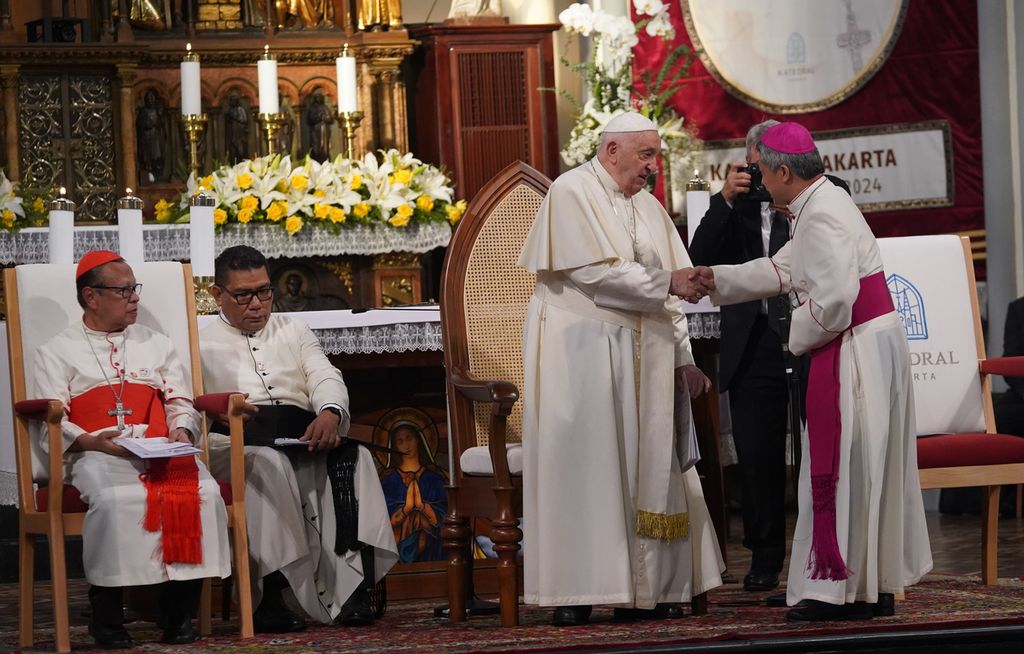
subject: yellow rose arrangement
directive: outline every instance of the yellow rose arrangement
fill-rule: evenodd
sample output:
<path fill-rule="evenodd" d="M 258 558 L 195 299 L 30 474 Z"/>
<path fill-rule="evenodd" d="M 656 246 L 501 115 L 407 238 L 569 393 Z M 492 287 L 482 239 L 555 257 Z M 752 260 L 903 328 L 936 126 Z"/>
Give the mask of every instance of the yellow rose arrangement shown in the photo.
<path fill-rule="evenodd" d="M 216 201 L 215 224 L 217 229 L 230 224 L 276 224 L 291 236 L 311 226 L 336 232 L 354 224 L 393 229 L 407 229 L 418 224 L 431 223 L 455 224 L 465 212 L 465 200 L 455 201 L 451 182 L 443 171 L 416 158 L 410 153 L 402 154 L 392 149 L 368 154 L 363 159 L 351 160 L 340 157 L 321 163 L 308 158 L 293 163 L 288 156 L 266 156 L 222 167 L 203 177 L 190 176 L 186 191 L 175 205 L 161 199 L 155 207 L 158 222 L 188 222 L 188 198 L 201 188 Z"/>

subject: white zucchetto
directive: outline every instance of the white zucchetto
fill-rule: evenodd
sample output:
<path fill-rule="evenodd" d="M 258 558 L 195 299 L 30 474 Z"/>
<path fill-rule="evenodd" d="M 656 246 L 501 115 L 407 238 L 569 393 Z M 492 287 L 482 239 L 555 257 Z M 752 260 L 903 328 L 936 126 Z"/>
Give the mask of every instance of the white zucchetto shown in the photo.
<path fill-rule="evenodd" d="M 616 116 L 609 121 L 604 128 L 603 133 L 617 133 L 632 132 L 657 131 L 657 125 L 649 119 L 636 112 L 625 112 Z"/>

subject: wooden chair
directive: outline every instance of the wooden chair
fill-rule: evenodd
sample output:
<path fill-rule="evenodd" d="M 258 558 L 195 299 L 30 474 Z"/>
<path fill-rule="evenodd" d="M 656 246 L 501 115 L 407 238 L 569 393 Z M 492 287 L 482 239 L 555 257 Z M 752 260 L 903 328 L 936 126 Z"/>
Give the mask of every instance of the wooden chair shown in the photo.
<path fill-rule="evenodd" d="M 448 246 L 443 269 L 441 315 L 452 453 L 447 516 L 442 534 L 448 555 L 448 599 L 451 620 L 465 621 L 471 532 L 468 519 L 472 516 L 490 517 L 496 552 L 502 626 L 518 625 L 518 578 L 516 561 L 522 535 L 517 519 L 522 516 L 521 404 L 516 401 L 523 378 L 521 342 L 525 311 L 534 289 L 535 277 L 515 264 L 550 182 L 544 175 L 522 162 L 508 166 L 477 193 Z"/>
<path fill-rule="evenodd" d="M 879 239 L 889 287 L 907 330 L 914 373 L 914 389 L 918 432 L 917 451 L 922 489 L 982 486 L 982 579 L 985 584 L 997 583 L 997 548 L 999 491 L 1001 485 L 1024 483 L 1024 438 L 995 433 L 989 374 L 1024 376 L 1024 357 L 986 359 L 969 239 L 950 235 Z"/>
<path fill-rule="evenodd" d="M 76 489 L 64 483 L 60 423 L 64 408 L 57 400 L 29 399 L 26 394 L 33 382 L 35 372 L 29 365 L 37 348 L 73 322 L 81 319 L 81 310 L 75 299 L 74 265 L 26 265 L 4 270 L 12 396 L 15 416 L 14 434 L 19 505 L 20 646 L 27 647 L 33 645 L 34 537 L 40 534 L 48 538 L 54 603 L 54 635 L 57 652 L 70 652 L 70 642 L 64 536 L 81 535 L 86 509 Z M 133 267 L 138 281 L 143 283 L 150 301 L 140 303 L 139 322 L 168 335 L 174 343 L 190 373 L 194 392 L 202 389 L 191 267 L 182 264 L 162 262 Z M 239 588 L 242 638 L 253 637 L 247 537 L 244 508 L 244 482 L 240 431 L 242 395 L 197 397 L 197 408 L 228 413 L 234 415 L 233 436 L 237 428 L 239 447 L 232 447 L 232 481 L 229 487 L 221 486 L 233 539 L 236 582 Z M 200 632 L 209 633 L 209 601 L 200 610 Z M 49 440 L 49 455 L 40 447 L 43 437 Z M 48 492 L 52 488 L 62 488 L 62 492 Z"/>

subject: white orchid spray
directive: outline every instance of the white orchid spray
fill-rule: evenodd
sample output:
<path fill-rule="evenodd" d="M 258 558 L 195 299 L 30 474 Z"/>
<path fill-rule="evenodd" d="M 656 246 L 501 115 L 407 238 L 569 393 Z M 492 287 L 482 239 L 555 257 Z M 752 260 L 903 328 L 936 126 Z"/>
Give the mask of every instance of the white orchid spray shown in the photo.
<path fill-rule="evenodd" d="M 597 150 L 601 132 L 609 120 L 625 111 L 639 111 L 657 124 L 673 168 L 680 164 L 688 167 L 698 143 L 691 127 L 667 103 L 678 89 L 679 82 L 693 58 L 693 53 L 684 46 L 675 47 L 667 58 L 660 72 L 653 77 L 648 73 L 642 74 L 640 88 L 633 82 L 633 49 L 639 42 L 638 33 L 642 30 L 650 36 L 673 42 L 675 34 L 670 18 L 671 4 L 662 0 L 633 0 L 633 6 L 639 19 L 636 23 L 626 16 L 615 16 L 581 3 L 571 5 L 560 14 L 559 19 L 568 33 L 592 38 L 591 56 L 588 61 L 578 64 L 563 61 L 570 69 L 583 75 L 590 97 L 579 109 L 577 121 L 561 154 L 563 161 L 569 165 L 579 165 L 593 157 Z"/>

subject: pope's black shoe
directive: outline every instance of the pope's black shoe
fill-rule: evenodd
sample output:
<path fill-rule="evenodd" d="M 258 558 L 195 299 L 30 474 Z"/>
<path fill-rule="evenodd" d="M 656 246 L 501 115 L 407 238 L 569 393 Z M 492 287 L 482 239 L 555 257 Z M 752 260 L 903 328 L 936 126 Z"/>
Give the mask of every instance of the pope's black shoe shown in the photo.
<path fill-rule="evenodd" d="M 870 605 L 872 613 L 875 617 L 889 617 L 895 615 L 895 601 L 894 594 L 890 593 L 878 593 L 878 601 Z"/>
<path fill-rule="evenodd" d="M 372 625 L 375 620 L 375 614 L 370 604 L 369 594 L 364 587 L 360 586 L 353 593 L 343 606 L 337 620 L 339 624 L 350 627 L 365 626 Z"/>
<path fill-rule="evenodd" d="M 161 640 L 162 643 L 171 644 L 188 644 L 198 640 L 198 636 L 189 617 L 185 616 L 184 618 L 178 619 L 171 619 L 170 623 L 164 628 Z"/>
<path fill-rule="evenodd" d="M 579 605 L 577 606 L 567 606 L 557 607 L 554 611 L 552 621 L 552 625 L 557 626 L 574 626 L 588 624 L 592 610 L 592 605 Z"/>
<path fill-rule="evenodd" d="M 111 626 L 104 625 L 90 621 L 88 631 L 95 641 L 97 646 L 104 649 L 124 649 L 133 648 L 135 644 L 132 638 L 123 625 Z"/>
<path fill-rule="evenodd" d="M 766 591 L 775 589 L 779 584 L 779 578 L 777 573 L 771 573 L 750 571 L 744 578 L 743 585 L 744 591 Z"/>
<path fill-rule="evenodd" d="M 865 620 L 873 618 L 871 605 L 864 602 L 856 602 L 837 605 L 815 600 L 803 600 L 801 604 L 789 610 L 786 615 L 786 620 L 801 621 L 834 621 Z"/>
<path fill-rule="evenodd" d="M 654 609 L 624 608 L 615 608 L 613 614 L 615 620 L 626 621 L 644 620 L 675 619 L 682 618 L 685 614 L 682 605 L 678 603 L 658 603 Z"/>

